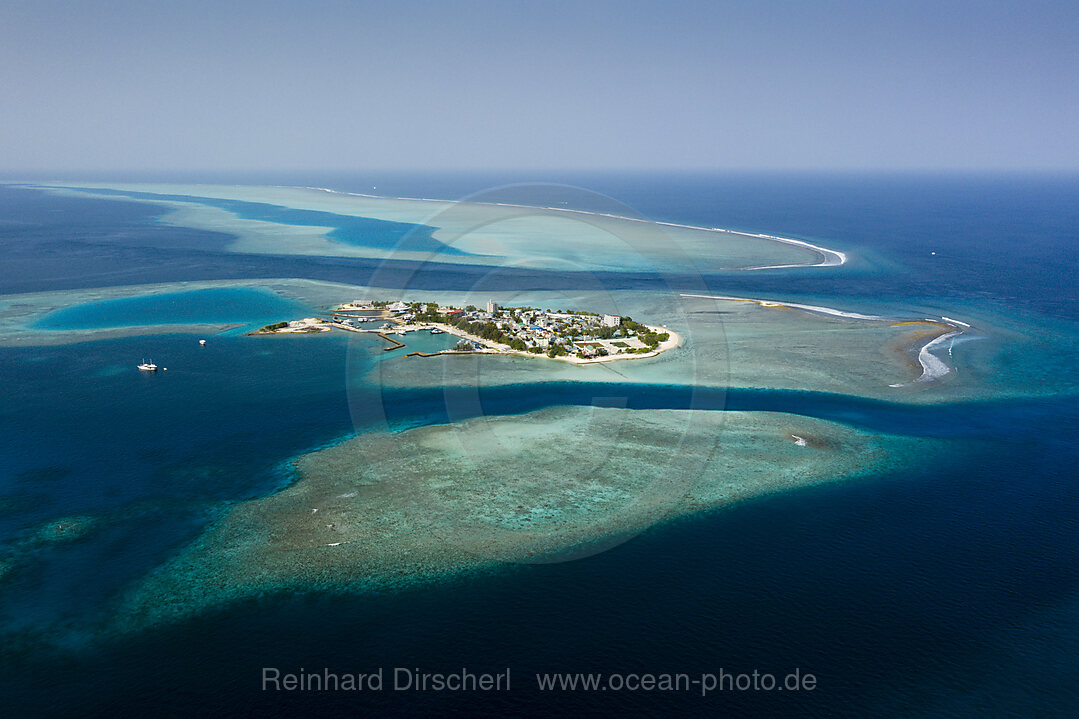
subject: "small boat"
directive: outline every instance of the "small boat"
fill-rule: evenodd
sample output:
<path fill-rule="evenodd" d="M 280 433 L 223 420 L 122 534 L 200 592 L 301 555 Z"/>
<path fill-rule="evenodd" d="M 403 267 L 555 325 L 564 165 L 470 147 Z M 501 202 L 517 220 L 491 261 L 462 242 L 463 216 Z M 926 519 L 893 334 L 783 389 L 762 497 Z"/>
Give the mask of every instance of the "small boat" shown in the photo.
<path fill-rule="evenodd" d="M 440 329 L 436 328 L 432 328 L 431 330 L 431 334 L 440 334 L 444 333 L 444 331 Z"/>
<path fill-rule="evenodd" d="M 138 369 L 142 371 L 152 372 L 156 372 L 158 369 L 157 365 L 152 362 L 152 359 L 148 364 L 144 359 L 142 363 L 138 365 Z"/>
<path fill-rule="evenodd" d="M 206 340 L 204 339 L 200 339 L 199 342 L 200 346 L 205 346 L 206 342 Z"/>

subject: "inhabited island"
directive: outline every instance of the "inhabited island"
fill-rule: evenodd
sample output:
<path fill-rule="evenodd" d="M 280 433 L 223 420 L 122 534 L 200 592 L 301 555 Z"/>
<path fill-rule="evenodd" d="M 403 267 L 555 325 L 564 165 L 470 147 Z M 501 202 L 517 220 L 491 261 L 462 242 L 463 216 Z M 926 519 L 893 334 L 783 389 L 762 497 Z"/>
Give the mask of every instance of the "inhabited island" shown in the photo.
<path fill-rule="evenodd" d="M 432 353 L 415 352 L 408 355 L 427 356 L 476 353 L 538 356 L 578 363 L 590 363 L 652 357 L 681 344 L 679 335 L 661 326 L 651 326 L 634 321 L 631 317 L 568 309 L 553 310 L 533 307 L 503 307 L 489 300 L 485 308 L 442 306 L 435 302 L 373 301 L 345 302 L 330 309 L 330 318 L 311 318 L 268 325 L 251 334 L 310 333 L 338 330 L 375 334 L 392 343 L 387 352 L 405 345 L 392 337 L 418 331 L 451 334 L 461 339 L 454 348 Z M 377 324 L 369 329 L 365 324 Z"/>

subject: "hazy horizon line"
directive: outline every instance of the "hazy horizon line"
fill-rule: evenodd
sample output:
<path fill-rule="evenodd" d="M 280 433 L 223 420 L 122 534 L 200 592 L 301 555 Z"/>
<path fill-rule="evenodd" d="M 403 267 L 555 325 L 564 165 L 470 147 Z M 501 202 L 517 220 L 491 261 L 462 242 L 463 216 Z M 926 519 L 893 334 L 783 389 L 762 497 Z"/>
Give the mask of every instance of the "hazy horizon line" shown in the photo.
<path fill-rule="evenodd" d="M 142 177 L 161 176 L 279 176 L 312 175 L 357 177 L 367 175 L 427 175 L 454 176 L 520 174 L 545 175 L 588 175 L 618 173 L 630 175 L 662 174 L 671 175 L 852 175 L 952 175 L 956 176 L 995 175 L 1079 175 L 1079 168 L 1005 167 L 983 168 L 951 167 L 883 167 L 879 168 L 831 167 L 812 168 L 798 167 L 786 168 L 774 167 L 691 168 L 681 167 L 610 167 L 577 168 L 499 167 L 486 168 L 466 167 L 459 168 L 445 167 L 434 168 L 406 167 L 352 168 L 231 168 L 197 169 L 168 168 L 118 169 L 0 169 L 0 182 L 42 181 L 97 178 L 114 180 L 122 176 Z"/>

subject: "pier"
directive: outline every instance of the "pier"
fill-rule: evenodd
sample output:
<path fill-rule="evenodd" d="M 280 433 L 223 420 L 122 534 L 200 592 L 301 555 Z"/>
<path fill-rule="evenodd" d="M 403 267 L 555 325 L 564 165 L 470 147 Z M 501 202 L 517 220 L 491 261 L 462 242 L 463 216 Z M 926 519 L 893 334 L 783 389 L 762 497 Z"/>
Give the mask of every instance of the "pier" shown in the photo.
<path fill-rule="evenodd" d="M 378 336 L 383 339 L 393 343 L 393 345 L 388 347 L 384 347 L 384 351 L 391 351 L 405 346 L 404 343 L 389 336 L 381 332 L 377 332 Z"/>
<path fill-rule="evenodd" d="M 405 355 L 407 357 L 417 356 L 424 357 L 432 357 L 450 354 L 471 354 L 473 351 L 445 350 L 430 353 L 418 351 L 411 352 Z"/>

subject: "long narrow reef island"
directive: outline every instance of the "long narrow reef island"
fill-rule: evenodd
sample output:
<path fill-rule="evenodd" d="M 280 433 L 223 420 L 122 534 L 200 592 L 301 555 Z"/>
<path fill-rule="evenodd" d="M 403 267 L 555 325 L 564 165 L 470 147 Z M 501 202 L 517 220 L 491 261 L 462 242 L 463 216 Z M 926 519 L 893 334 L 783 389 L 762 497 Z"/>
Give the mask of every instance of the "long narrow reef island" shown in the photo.
<path fill-rule="evenodd" d="M 374 300 L 358 300 L 331 307 L 329 319 L 316 317 L 276 323 L 261 328 L 251 334 L 307 334 L 338 330 L 375 334 L 392 343 L 386 351 L 402 348 L 405 344 L 389 336 L 421 331 L 452 334 L 460 339 L 455 347 L 433 353 L 413 352 L 407 356 L 429 356 L 478 353 L 543 357 L 576 363 L 592 363 L 653 357 L 680 344 L 680 335 L 664 327 L 641 324 L 630 317 L 577 310 L 553 310 L 530 307 L 501 307 L 491 299 L 483 309 L 470 305 L 463 307 L 443 306 L 431 301 L 414 302 Z M 379 324 L 377 328 L 362 327 L 368 323 Z"/>

